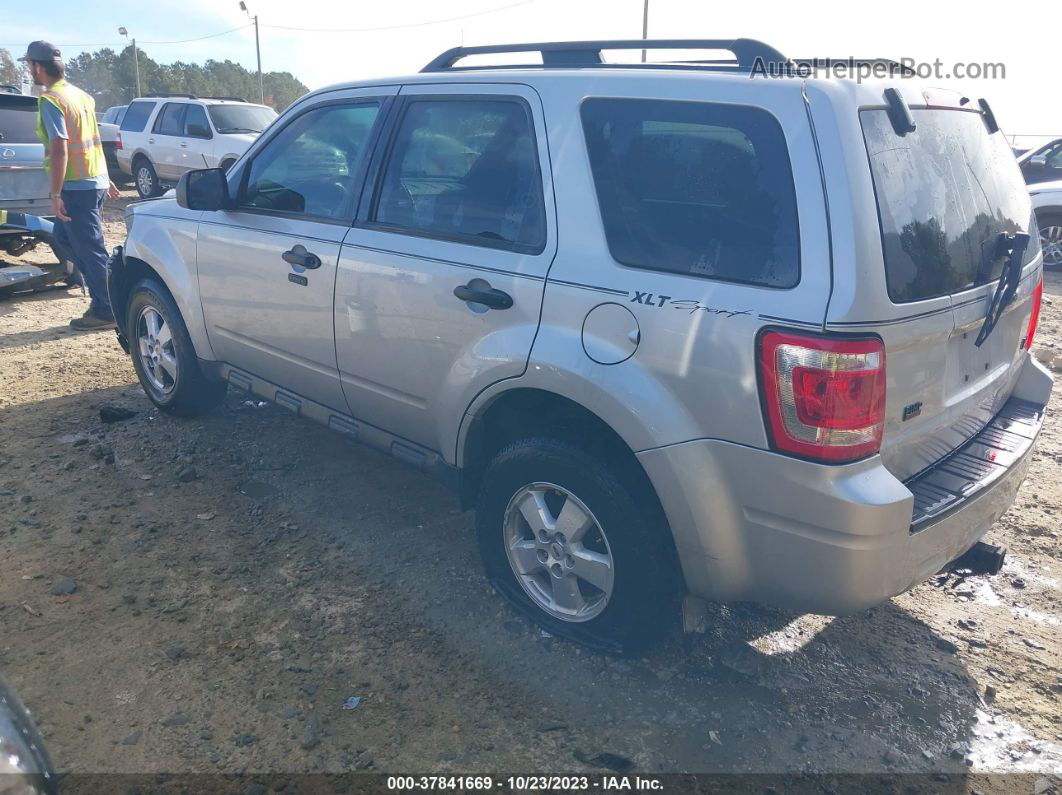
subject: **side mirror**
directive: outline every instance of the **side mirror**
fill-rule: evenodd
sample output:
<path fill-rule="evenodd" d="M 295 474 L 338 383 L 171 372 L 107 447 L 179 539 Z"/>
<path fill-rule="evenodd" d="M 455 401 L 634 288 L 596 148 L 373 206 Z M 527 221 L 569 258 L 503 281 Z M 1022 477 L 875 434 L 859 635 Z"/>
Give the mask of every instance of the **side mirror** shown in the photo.
<path fill-rule="evenodd" d="M 202 124 L 191 123 L 186 126 L 186 136 L 208 139 L 212 137 L 210 130 Z"/>
<path fill-rule="evenodd" d="M 217 168 L 194 170 L 187 172 L 181 176 L 176 189 L 176 199 L 180 207 L 193 210 L 215 211 L 225 209 L 229 204 L 228 186 L 224 170 Z"/>
<path fill-rule="evenodd" d="M 1031 157 L 1029 161 L 1031 165 L 1043 167 L 1047 165 L 1046 160 L 1047 156 L 1046 153 L 1041 153 Z"/>

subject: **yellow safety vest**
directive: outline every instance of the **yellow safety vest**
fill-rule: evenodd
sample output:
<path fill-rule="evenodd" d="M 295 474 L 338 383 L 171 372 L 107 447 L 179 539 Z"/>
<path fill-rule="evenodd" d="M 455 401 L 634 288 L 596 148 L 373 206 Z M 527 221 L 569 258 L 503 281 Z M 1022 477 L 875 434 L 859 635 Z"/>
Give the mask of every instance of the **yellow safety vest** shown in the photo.
<path fill-rule="evenodd" d="M 95 102 L 90 95 L 63 80 L 59 80 L 40 94 L 39 103 L 50 102 L 64 114 L 68 137 L 67 145 L 68 159 L 64 180 L 90 179 L 107 173 L 106 163 L 95 114 Z M 50 172 L 49 140 L 40 115 L 38 113 L 37 135 L 45 147 L 45 169 Z"/>

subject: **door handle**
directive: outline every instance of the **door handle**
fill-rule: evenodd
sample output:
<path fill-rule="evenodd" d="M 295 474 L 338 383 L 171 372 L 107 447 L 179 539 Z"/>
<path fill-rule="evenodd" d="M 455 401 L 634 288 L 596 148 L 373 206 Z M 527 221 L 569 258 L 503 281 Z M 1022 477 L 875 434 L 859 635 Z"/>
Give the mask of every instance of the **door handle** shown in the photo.
<path fill-rule="evenodd" d="M 188 145 L 187 142 L 182 141 L 179 145 L 179 146 L 183 148 L 187 148 Z"/>
<path fill-rule="evenodd" d="M 307 269 L 316 269 L 320 267 L 322 262 L 317 255 L 307 251 L 305 247 L 300 244 L 296 244 L 290 250 L 283 252 L 282 259 L 287 263 Z"/>
<path fill-rule="evenodd" d="M 513 300 L 511 296 L 503 291 L 494 288 L 465 285 L 460 285 L 454 289 L 453 294 L 459 299 L 468 303 L 474 303 L 481 304 L 493 309 L 503 310 L 513 307 Z"/>
<path fill-rule="evenodd" d="M 149 138 L 148 141 L 148 143 L 153 144 L 155 143 L 155 139 L 153 138 Z"/>

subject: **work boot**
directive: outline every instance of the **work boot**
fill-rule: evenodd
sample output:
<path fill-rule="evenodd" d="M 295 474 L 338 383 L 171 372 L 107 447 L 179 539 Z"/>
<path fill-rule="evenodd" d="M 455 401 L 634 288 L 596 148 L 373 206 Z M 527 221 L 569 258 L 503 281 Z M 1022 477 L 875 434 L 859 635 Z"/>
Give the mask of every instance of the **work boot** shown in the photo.
<path fill-rule="evenodd" d="M 71 328 L 78 330 L 94 330 L 115 328 L 115 322 L 113 318 L 102 318 L 96 315 L 89 309 L 81 317 L 71 320 L 69 324 Z"/>

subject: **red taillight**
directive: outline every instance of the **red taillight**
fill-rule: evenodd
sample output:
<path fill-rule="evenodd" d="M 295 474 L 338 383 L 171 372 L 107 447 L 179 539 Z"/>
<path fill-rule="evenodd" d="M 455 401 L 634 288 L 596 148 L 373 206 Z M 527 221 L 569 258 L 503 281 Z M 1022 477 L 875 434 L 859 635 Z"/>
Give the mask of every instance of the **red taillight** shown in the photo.
<path fill-rule="evenodd" d="M 116 133 L 115 146 L 115 150 L 122 150 L 122 141 L 120 132 Z"/>
<path fill-rule="evenodd" d="M 1026 350 L 1031 349 L 1037 328 L 1042 301 L 1043 287 L 1043 281 L 1042 279 L 1033 290 L 1031 311 L 1024 346 Z"/>
<path fill-rule="evenodd" d="M 885 350 L 882 342 L 875 338 L 852 339 L 821 337 L 772 331 L 763 335 L 760 341 L 760 376 L 766 417 L 773 447 L 778 450 L 822 461 L 839 462 L 862 458 L 877 452 L 880 447 L 885 417 Z"/>

